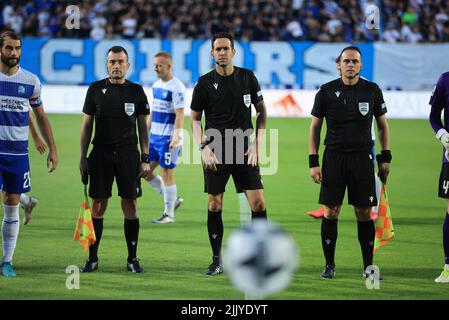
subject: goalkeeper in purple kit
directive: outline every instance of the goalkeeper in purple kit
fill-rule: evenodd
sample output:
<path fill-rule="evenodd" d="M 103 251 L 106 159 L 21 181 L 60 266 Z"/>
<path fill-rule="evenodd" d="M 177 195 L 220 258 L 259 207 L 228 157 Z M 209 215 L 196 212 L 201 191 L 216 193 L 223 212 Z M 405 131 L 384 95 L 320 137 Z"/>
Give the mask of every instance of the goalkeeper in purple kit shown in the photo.
<path fill-rule="evenodd" d="M 448 199 L 444 223 L 443 224 L 443 244 L 445 259 L 445 264 L 442 273 L 434 281 L 438 283 L 449 283 L 449 151 L 449 132 L 448 134 L 449 126 L 449 71 L 440 76 L 429 102 L 431 109 L 429 118 L 431 126 L 436 133 L 436 138 L 440 140 L 443 145 L 442 167 L 439 180 L 439 197 Z M 444 126 L 441 120 L 441 114 L 444 109 Z"/>

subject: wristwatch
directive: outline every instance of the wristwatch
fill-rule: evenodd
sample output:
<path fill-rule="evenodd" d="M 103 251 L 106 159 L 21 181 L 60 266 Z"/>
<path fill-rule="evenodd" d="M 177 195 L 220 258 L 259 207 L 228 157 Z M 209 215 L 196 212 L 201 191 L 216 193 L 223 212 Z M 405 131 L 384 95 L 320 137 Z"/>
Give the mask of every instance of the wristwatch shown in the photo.
<path fill-rule="evenodd" d="M 148 163 L 150 163 L 150 158 L 149 154 L 143 153 L 141 155 L 141 162 Z"/>

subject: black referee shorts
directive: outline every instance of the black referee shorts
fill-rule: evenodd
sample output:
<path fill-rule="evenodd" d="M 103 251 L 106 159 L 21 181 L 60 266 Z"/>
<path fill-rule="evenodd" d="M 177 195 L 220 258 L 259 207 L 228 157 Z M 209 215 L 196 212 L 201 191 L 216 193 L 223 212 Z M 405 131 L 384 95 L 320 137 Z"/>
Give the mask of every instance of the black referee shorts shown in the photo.
<path fill-rule="evenodd" d="M 440 175 L 439 180 L 439 189 L 438 196 L 442 198 L 449 198 L 449 163 L 443 163 L 442 166 Z"/>
<path fill-rule="evenodd" d="M 341 205 L 345 194 L 346 186 L 348 187 L 348 203 L 357 207 L 369 207 L 377 205 L 374 171 L 374 166 L 372 156 L 370 152 L 354 153 L 342 153 L 329 150 L 325 150 L 323 155 L 322 172 L 322 179 L 319 203 L 330 207 Z"/>
<path fill-rule="evenodd" d="M 136 199 L 142 195 L 140 183 L 140 178 L 137 178 L 138 174 L 138 168 L 140 161 L 140 156 L 138 151 L 134 146 L 130 147 L 123 147 L 116 149 L 94 146 L 88 158 L 90 182 L 89 189 L 89 196 L 92 198 L 111 198 L 112 186 L 115 177 L 119 196 L 126 199 Z"/>
<path fill-rule="evenodd" d="M 204 170 L 204 192 L 210 194 L 216 195 L 224 193 L 226 185 L 231 174 L 232 175 L 237 193 L 240 193 L 246 190 L 254 190 L 263 189 L 263 185 L 260 173 L 260 170 L 258 166 L 254 167 L 246 164 L 216 164 L 217 172 L 213 172 L 209 170 Z"/>

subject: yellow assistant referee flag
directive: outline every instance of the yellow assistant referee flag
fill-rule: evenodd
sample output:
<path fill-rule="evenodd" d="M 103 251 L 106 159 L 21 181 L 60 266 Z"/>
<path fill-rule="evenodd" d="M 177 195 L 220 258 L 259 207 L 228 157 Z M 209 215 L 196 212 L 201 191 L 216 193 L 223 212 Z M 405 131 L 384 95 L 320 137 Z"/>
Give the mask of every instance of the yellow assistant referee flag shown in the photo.
<path fill-rule="evenodd" d="M 91 212 L 89 205 L 87 193 L 87 187 L 85 184 L 84 189 L 84 193 L 83 198 L 79 212 L 74 238 L 75 241 L 79 241 L 81 245 L 84 249 L 86 255 L 88 247 L 96 242 L 95 230 L 94 229 Z"/>
<path fill-rule="evenodd" d="M 384 246 L 388 241 L 394 239 L 394 230 L 389 202 L 385 183 L 382 186 L 378 211 L 378 217 L 376 222 L 375 233 L 375 237 L 374 248 L 373 253 L 376 253 L 380 247 Z"/>

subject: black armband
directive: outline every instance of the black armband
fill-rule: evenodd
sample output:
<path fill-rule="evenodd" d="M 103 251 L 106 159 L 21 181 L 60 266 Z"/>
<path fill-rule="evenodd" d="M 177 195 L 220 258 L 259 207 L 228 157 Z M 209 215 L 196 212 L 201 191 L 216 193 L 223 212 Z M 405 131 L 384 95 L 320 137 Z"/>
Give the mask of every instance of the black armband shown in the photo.
<path fill-rule="evenodd" d="M 309 157 L 309 168 L 318 167 L 319 167 L 319 155 L 317 154 L 310 154 Z"/>
<path fill-rule="evenodd" d="M 391 151 L 389 150 L 382 150 L 381 153 L 376 155 L 376 161 L 379 163 L 391 163 L 392 158 Z"/>
<path fill-rule="evenodd" d="M 143 153 L 141 155 L 141 162 L 148 163 L 150 163 L 150 158 L 149 154 Z"/>

